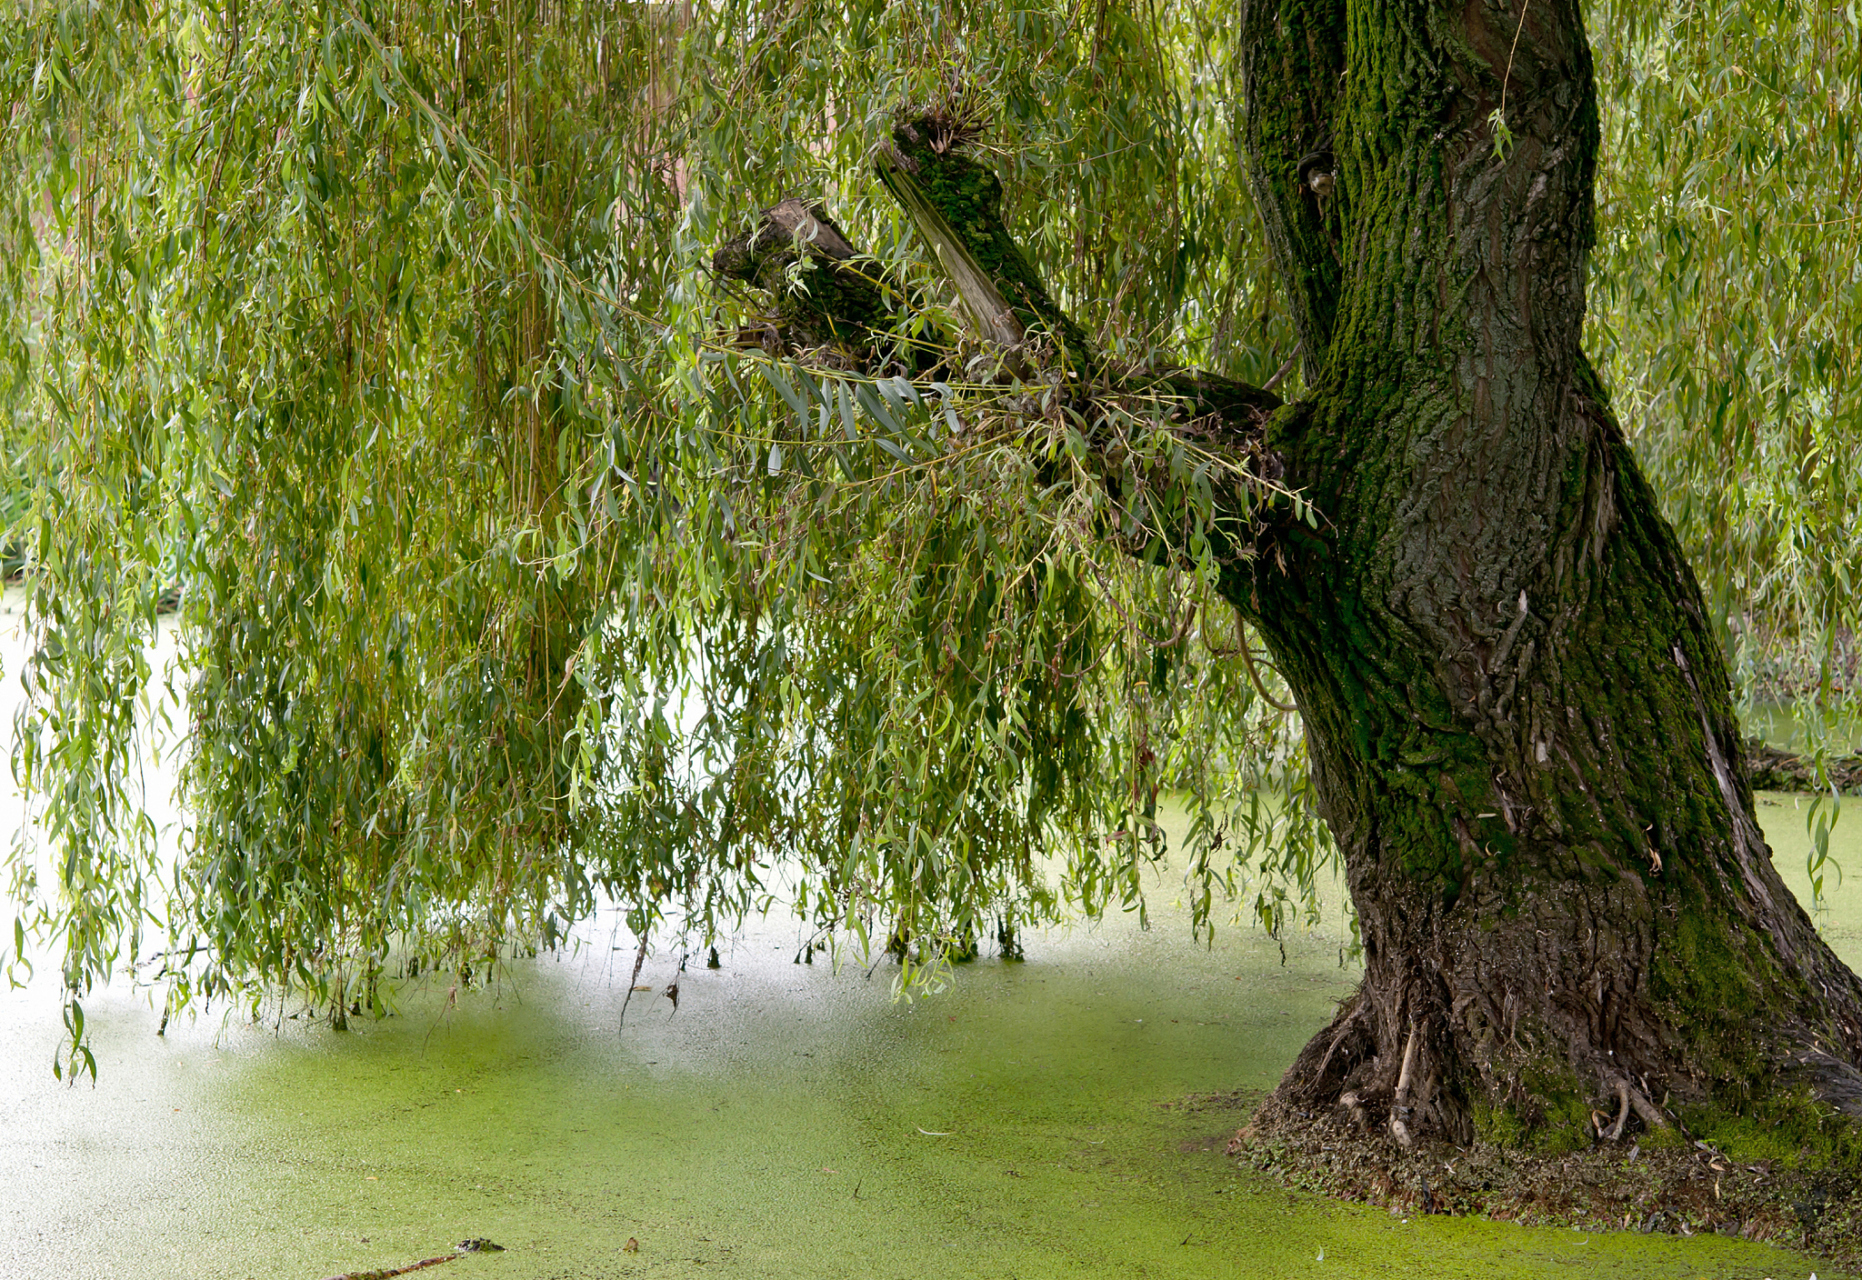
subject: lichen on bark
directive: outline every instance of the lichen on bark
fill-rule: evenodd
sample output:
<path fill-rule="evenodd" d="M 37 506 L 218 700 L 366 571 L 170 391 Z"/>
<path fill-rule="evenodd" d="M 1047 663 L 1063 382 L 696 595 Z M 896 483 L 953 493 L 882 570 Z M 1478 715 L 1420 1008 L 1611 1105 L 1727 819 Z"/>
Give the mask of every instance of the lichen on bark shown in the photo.
<path fill-rule="evenodd" d="M 1021 330 L 1045 332 L 1072 369 L 1088 369 L 1096 362 L 1082 328 L 1053 302 L 1040 278 L 1005 225 L 1001 209 L 1003 191 L 999 176 L 961 149 L 966 124 L 934 109 L 902 118 L 874 158 L 879 176 L 910 211 L 915 200 L 920 198 L 953 233 L 1013 311 Z"/>
<path fill-rule="evenodd" d="M 873 261 L 863 260 L 822 206 L 791 198 L 765 211 L 755 227 L 723 244 L 713 255 L 712 268 L 721 277 L 752 285 L 773 299 L 773 314 L 762 327 L 739 336 L 740 342 L 777 352 L 830 345 L 851 349 L 900 346 L 895 332 L 914 311 L 907 289 Z M 933 353 L 943 346 L 941 335 L 932 332 L 905 350 L 906 365 L 920 373 L 936 362 Z"/>

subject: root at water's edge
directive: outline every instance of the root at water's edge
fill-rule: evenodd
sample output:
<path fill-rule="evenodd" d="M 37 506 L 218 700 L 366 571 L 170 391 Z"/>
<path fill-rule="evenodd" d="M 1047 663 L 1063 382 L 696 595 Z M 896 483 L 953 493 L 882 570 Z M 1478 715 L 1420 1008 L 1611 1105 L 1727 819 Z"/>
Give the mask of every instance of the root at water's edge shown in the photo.
<path fill-rule="evenodd" d="M 1435 1213 L 1541 1225 L 1691 1236 L 1710 1233 L 1804 1250 L 1847 1268 L 1862 1267 L 1862 1179 L 1834 1168 L 1792 1168 L 1786 1157 L 1738 1158 L 1720 1145 L 1686 1136 L 1674 1126 L 1615 1143 L 1603 1137 L 1588 1149 L 1554 1154 L 1510 1150 L 1480 1140 L 1464 1145 L 1418 1139 L 1406 1149 L 1382 1126 L 1355 1122 L 1346 1106 L 1313 1116 L 1271 1096 L 1229 1143 L 1228 1155 L 1301 1190 L 1382 1207 L 1397 1215 Z"/>

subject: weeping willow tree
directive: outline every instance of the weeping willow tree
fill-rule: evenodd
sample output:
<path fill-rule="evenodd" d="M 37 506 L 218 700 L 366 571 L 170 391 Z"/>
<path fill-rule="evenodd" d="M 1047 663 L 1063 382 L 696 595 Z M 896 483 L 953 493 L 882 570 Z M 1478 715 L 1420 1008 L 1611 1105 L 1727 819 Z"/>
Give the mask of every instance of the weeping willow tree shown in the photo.
<path fill-rule="evenodd" d="M 1138 906 L 1160 785 L 1198 793 L 1193 887 L 1206 916 L 1237 890 L 1235 853 L 1278 835 L 1254 904 L 1271 924 L 1295 907 L 1323 846 L 1306 811 L 1260 798 L 1301 748 L 1227 655 L 1239 639 L 1198 575 L 1102 554 L 1093 488 L 1071 493 L 1047 472 L 1061 442 L 990 387 L 785 375 L 735 347 L 732 294 L 709 264 L 730 229 L 801 181 L 872 231 L 897 278 L 923 274 L 922 252 L 872 177 L 857 120 L 881 119 L 1000 35 L 1010 56 L 970 72 L 1048 144 L 1023 162 L 1073 168 L 1075 195 L 1043 228 L 1115 348 L 1188 335 L 1252 369 L 1278 357 L 1286 322 L 1227 246 L 1247 234 L 1220 94 L 1190 100 L 1165 70 L 1200 33 L 1112 14 L 1090 32 L 1058 12 L 1003 14 L 1001 32 L 899 9 L 691 14 L 658 6 L 337 7 L 42 7 L 7 33 L 10 443 L 30 504 L 32 655 L 16 760 L 48 847 L 13 859 L 15 961 L 38 933 L 62 956 L 81 1053 L 81 995 L 114 967 L 154 954 L 171 1012 L 208 1000 L 296 992 L 337 1019 L 379 1004 L 386 965 L 479 973 L 511 949 L 552 944 L 602 899 L 622 902 L 641 936 L 669 916 L 698 947 L 767 899 L 779 874 L 823 931 L 901 954 L 907 974 L 1062 907 Z M 145 818 L 140 753 L 156 603 L 179 583 L 186 829 L 171 861 Z M 1098 111 L 1108 82 L 1131 91 L 1123 112 Z M 1207 87 L 1223 79 L 1220 43 L 1199 64 Z M 1166 218 L 1170 236 L 1133 237 L 1143 218 Z"/>
<path fill-rule="evenodd" d="M 1728 637 L 1808 639 L 1830 695 L 1853 627 L 1856 333 L 1853 21 L 1843 12 L 1622 3 L 1602 14 L 1602 104 L 1572 5 L 1287 4 L 1233 7 L 768 5 L 29 5 L 4 31 L 6 383 L 33 647 L 14 760 L 45 841 L 12 857 L 13 964 L 39 940 L 63 961 L 74 1056 L 87 1065 L 81 998 L 114 971 L 147 959 L 171 1011 L 285 992 L 342 1019 L 391 999 L 382 979 L 437 964 L 473 976 L 616 900 L 642 938 L 664 922 L 701 947 L 782 891 L 825 932 L 900 956 L 902 978 L 1064 910 L 1141 909 L 1160 789 L 1181 791 L 1192 817 L 1180 865 L 1200 928 L 1237 912 L 1283 928 L 1341 852 L 1364 931 L 1365 985 L 1288 1074 L 1287 1107 L 1344 1106 L 1399 1136 L 1576 1130 L 1595 1101 L 1628 1126 L 1666 1124 L 1660 1099 L 1741 1106 L 1794 1089 L 1853 1103 L 1862 993 L 1782 888 L 1753 820 L 1723 651 Z M 171 857 L 148 820 L 140 765 L 158 601 L 178 584 L 185 829 Z M 1738 40 L 1739 62 L 1709 60 L 1702 31 Z"/>

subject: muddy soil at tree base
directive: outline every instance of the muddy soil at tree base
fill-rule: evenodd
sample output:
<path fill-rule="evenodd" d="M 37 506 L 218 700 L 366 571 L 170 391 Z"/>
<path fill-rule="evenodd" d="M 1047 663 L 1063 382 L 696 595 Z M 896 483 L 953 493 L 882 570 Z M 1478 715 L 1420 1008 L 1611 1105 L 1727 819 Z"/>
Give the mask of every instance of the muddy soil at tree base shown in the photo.
<path fill-rule="evenodd" d="M 1499 1222 L 1605 1231 L 1723 1236 L 1801 1249 L 1851 1269 L 1862 1263 L 1862 1203 L 1855 1174 L 1805 1167 L 1778 1158 L 1744 1159 L 1704 1141 L 1677 1136 L 1669 1146 L 1646 1150 L 1632 1139 L 1558 1156 L 1523 1157 L 1480 1142 L 1467 1148 L 1424 1143 L 1409 1152 L 1340 1118 L 1255 1121 L 1260 1097 L 1235 1095 L 1229 1104 L 1247 1117 L 1227 1149 L 1243 1164 L 1300 1189 L 1413 1215 L 1478 1215 Z"/>
<path fill-rule="evenodd" d="M 1737 1123 L 1727 1135 L 1706 1140 L 1680 1122 L 1674 1132 L 1646 1134 L 1637 1119 L 1623 1139 L 1557 1155 L 1528 1156 L 1480 1141 L 1465 1148 L 1435 1141 L 1407 1150 L 1341 1112 L 1314 1116 L 1272 1103 L 1267 1094 L 1243 1091 L 1201 1099 L 1204 1109 L 1233 1111 L 1240 1125 L 1226 1149 L 1238 1162 L 1302 1190 L 1411 1215 L 1479 1216 L 1493 1221 L 1594 1231 L 1710 1235 L 1765 1242 L 1802 1251 L 1852 1270 L 1862 1269 L 1862 1180 L 1853 1160 L 1834 1157 L 1828 1140 L 1799 1141 L 1763 1124 Z M 1854 870 L 1862 842 L 1840 826 L 1830 839 L 1834 867 L 1825 868 L 1825 903 L 1814 914 L 1825 937 L 1853 966 L 1862 952 L 1862 896 L 1840 889 L 1844 864 Z M 1808 840 L 1781 819 L 1809 809 L 1804 795 L 1775 794 L 1758 797 L 1778 863 L 1795 892 L 1809 902 Z M 1840 1118 L 1807 1104 L 1802 1122 L 1840 1124 Z"/>

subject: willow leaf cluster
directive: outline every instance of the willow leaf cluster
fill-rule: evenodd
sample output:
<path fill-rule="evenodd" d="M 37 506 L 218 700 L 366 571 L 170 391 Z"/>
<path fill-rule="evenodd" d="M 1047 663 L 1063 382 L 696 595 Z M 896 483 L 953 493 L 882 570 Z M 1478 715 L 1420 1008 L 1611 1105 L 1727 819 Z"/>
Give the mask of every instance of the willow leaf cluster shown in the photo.
<path fill-rule="evenodd" d="M 924 274 L 866 162 L 873 122 L 959 75 L 999 110 L 1030 240 L 1059 259 L 1056 281 L 1113 347 L 1179 340 L 1249 369 L 1275 358 L 1272 307 L 1244 335 L 1189 300 L 1263 292 L 1225 247 L 1243 219 L 1225 138 L 1219 50 L 1178 75 L 1194 27 L 1115 12 L 1091 27 L 1062 11 L 1013 11 L 960 30 L 892 6 L 682 11 L 645 5 L 149 5 L 36 6 L 6 34 L 8 401 L 33 642 L 15 760 L 44 837 L 10 861 L 19 930 L 49 942 L 75 999 L 124 964 L 161 979 L 170 1008 L 288 991 L 337 1019 L 389 1007 L 392 976 L 437 964 L 477 974 L 513 949 L 555 944 L 602 900 L 620 902 L 641 935 L 667 917 L 697 946 L 782 892 L 826 930 L 923 966 L 1061 906 L 1141 905 L 1141 871 L 1159 853 L 1158 790 L 1196 788 L 1196 891 L 1207 917 L 1232 895 L 1247 840 L 1225 812 L 1298 750 L 1230 660 L 1234 620 L 1209 613 L 1211 566 L 1108 553 L 1097 530 L 1122 518 L 1080 474 L 1058 421 L 945 381 L 931 387 L 775 366 L 727 341 L 744 308 L 704 268 L 719 239 L 788 189 L 820 194 L 889 266 Z M 183 828 L 175 850 L 157 840 L 143 792 L 157 607 L 178 586 Z M 1302 817 L 1251 800 L 1239 819 L 1257 839 Z M 1158 459 L 1191 492 L 1200 462 Z"/>
<path fill-rule="evenodd" d="M 1840 701 L 1857 677 L 1862 550 L 1862 405 L 1857 394 L 1862 368 L 1862 169 L 1862 28 L 1853 5 L 1600 0 L 1590 14 L 1606 128 L 1589 341 L 1724 629 L 1736 676 L 1760 697 Z"/>
<path fill-rule="evenodd" d="M 24 3 L 0 29 L 0 346 L 12 539 L 25 559 L 31 649 L 14 759 L 42 835 L 10 858 L 14 966 L 38 943 L 62 961 L 81 1053 L 81 995 L 127 964 L 157 978 L 171 1010 L 283 992 L 338 1018 L 391 1006 L 393 977 L 437 965 L 475 976 L 515 950 L 554 945 L 602 902 L 618 902 L 641 937 L 664 922 L 697 949 L 780 896 L 828 934 L 897 954 L 908 976 L 1069 907 L 1142 909 L 1161 793 L 1189 797 L 1184 891 L 1204 924 L 1239 910 L 1277 929 L 1310 901 L 1330 847 L 1309 814 L 1299 729 L 1247 674 L 1246 637 L 1214 597 L 1209 556 L 1166 551 L 1146 528 L 1208 517 L 1209 460 L 1140 432 L 1121 500 L 1085 466 L 1066 417 L 1036 389 L 985 385 L 961 310 L 872 169 L 872 150 L 902 108 L 961 94 L 1009 195 L 1008 218 L 1054 294 L 1108 358 L 1266 381 L 1294 349 L 1236 157 L 1232 24 L 1204 6 L 565 3 Z M 1838 11 L 1666 9 L 1626 0 L 1600 11 L 1614 130 L 1596 328 L 1611 376 L 1723 609 L 1783 633 L 1851 629 L 1855 444 L 1856 234 L 1848 213 L 1854 27 Z M 938 374 L 914 381 L 855 374 L 829 351 L 792 363 L 749 346 L 769 302 L 713 275 L 711 254 L 782 198 L 820 200 L 880 273 L 916 291 L 901 350 L 952 334 Z M 182 833 L 171 849 L 145 815 L 157 608 L 178 589 Z M 1770 137 L 1820 140 L 1819 209 L 1789 206 L 1806 189 Z M 1737 74 L 1692 33 L 1753 30 Z M 1752 182 L 1736 203 L 1711 184 Z"/>

